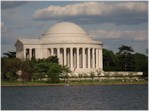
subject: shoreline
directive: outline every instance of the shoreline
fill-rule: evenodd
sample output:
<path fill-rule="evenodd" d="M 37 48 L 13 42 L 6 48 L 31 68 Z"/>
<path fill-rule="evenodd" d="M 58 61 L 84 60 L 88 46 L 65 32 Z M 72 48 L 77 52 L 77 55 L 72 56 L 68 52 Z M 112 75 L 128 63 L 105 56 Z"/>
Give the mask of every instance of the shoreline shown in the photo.
<path fill-rule="evenodd" d="M 46 84 L 47 83 L 43 84 L 45 83 L 41 84 L 26 84 L 22 83 L 21 85 L 21 83 L 19 84 L 20 83 L 16 84 L 1 84 L 1 87 L 25 87 L 29 86 L 29 87 L 44 86 L 79 86 L 94 85 L 92 86 L 97 85 L 148 85 L 148 81 L 144 81 L 146 82 L 79 82 L 65 83 L 56 83 L 52 84 L 54 83 Z"/>

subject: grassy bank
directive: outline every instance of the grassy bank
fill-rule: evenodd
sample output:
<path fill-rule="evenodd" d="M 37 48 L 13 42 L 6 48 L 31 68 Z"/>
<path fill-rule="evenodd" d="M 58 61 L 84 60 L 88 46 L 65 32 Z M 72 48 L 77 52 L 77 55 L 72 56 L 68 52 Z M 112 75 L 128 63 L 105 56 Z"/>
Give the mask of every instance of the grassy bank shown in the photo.
<path fill-rule="evenodd" d="M 64 82 L 56 83 L 42 82 L 15 82 L 3 81 L 1 82 L 1 86 L 57 86 L 72 85 L 112 85 L 116 84 L 114 85 L 121 84 L 148 84 L 148 81 L 142 80 L 140 81 L 131 81 L 133 82 L 129 81 L 125 82 L 121 81 L 93 81 L 95 82 L 89 81 L 75 82 Z"/>

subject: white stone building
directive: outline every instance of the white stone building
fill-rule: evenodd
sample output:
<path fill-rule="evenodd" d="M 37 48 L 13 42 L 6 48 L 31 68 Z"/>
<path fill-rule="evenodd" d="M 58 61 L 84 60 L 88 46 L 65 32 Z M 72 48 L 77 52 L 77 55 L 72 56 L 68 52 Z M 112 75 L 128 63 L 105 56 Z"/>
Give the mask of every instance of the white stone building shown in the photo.
<path fill-rule="evenodd" d="M 37 60 L 38 59 L 46 58 L 50 56 L 57 55 L 59 59 L 59 63 L 63 65 L 67 65 L 70 69 L 76 73 L 88 72 L 93 71 L 99 70 L 103 70 L 102 48 L 102 42 L 98 41 L 92 39 L 86 31 L 85 31 L 79 26 L 73 23 L 67 22 L 62 22 L 53 26 L 49 29 L 38 39 L 18 39 L 15 45 L 16 49 L 16 57 L 24 60 L 25 59 L 30 59 L 34 56 Z"/>

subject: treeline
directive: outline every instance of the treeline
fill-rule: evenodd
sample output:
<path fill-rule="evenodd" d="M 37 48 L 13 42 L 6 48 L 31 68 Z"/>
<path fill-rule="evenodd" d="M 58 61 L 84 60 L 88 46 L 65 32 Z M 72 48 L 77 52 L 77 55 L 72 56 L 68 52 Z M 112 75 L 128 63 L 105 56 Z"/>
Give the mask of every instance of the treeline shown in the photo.
<path fill-rule="evenodd" d="M 144 55 L 145 54 L 135 53 L 133 48 L 129 46 L 122 45 L 122 46 L 118 48 L 118 51 L 119 52 L 115 53 L 112 51 L 105 49 L 103 49 L 103 63 L 104 71 L 140 71 L 144 72 L 144 75 L 147 76 L 148 76 L 148 56 Z"/>
<path fill-rule="evenodd" d="M 65 78 L 66 78 L 67 74 L 71 72 L 69 68 L 65 66 L 60 65 L 58 64 L 58 60 L 57 56 L 53 56 L 46 59 L 42 59 L 34 60 L 36 59 L 27 60 L 23 61 L 14 57 L 10 56 L 11 57 L 4 57 L 1 59 L 2 71 L 1 76 L 2 80 L 16 81 L 16 80 L 20 79 L 21 82 L 34 80 L 37 81 L 43 80 L 45 77 L 47 82 L 56 83 L 60 81 L 59 79 L 60 77 Z M 11 55 L 11 53 L 8 54 Z"/>
<path fill-rule="evenodd" d="M 68 73 L 71 73 L 70 69 L 68 67 L 64 66 L 58 64 L 58 60 L 57 56 L 53 56 L 46 59 L 37 59 L 39 60 L 34 59 L 22 61 L 22 60 L 16 58 L 16 53 L 14 52 L 7 52 L 9 53 L 4 53 L 5 57 L 2 57 L 1 60 L 1 76 L 2 80 L 16 81 L 17 79 L 21 79 L 21 81 L 26 81 L 37 80 L 43 80 L 44 78 L 48 79 L 48 82 L 58 82 L 60 81 L 59 78 L 66 78 L 68 77 Z M 134 53 L 134 50 L 129 46 L 124 46 L 124 45 L 120 47 L 119 46 L 117 54 L 112 51 L 105 49 L 103 49 L 103 67 L 104 71 L 140 71 L 144 72 L 144 76 L 148 77 L 148 56 L 138 53 Z"/>

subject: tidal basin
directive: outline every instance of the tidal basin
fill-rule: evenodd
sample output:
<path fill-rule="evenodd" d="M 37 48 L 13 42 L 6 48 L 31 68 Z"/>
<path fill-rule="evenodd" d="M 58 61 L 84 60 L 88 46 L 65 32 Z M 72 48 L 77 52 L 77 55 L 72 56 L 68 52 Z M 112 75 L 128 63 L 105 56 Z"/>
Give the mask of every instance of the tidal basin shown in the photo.
<path fill-rule="evenodd" d="M 78 85 L 72 86 L 38 86 L 34 87 L 30 86 L 22 87 L 1 87 L 1 109 L 4 110 L 148 110 L 148 85 L 140 85 L 136 84 L 138 85 L 86 85 L 82 86 Z"/>

